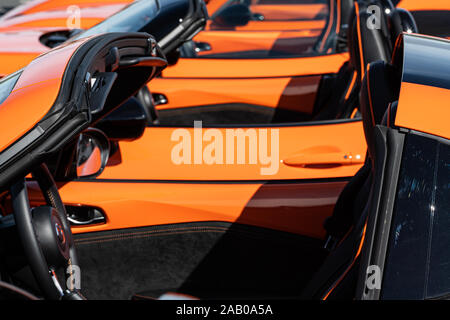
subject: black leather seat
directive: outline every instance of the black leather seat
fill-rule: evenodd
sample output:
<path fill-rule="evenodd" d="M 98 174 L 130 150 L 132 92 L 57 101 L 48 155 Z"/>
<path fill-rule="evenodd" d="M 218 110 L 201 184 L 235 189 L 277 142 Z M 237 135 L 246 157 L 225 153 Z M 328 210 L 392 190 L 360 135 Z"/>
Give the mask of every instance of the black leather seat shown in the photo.
<path fill-rule="evenodd" d="M 354 110 L 358 107 L 358 96 L 362 78 L 364 75 L 366 67 L 369 63 L 380 60 L 389 61 L 391 57 L 392 47 L 390 39 L 391 34 L 389 24 L 389 19 L 383 14 L 381 15 L 380 28 L 371 28 L 367 27 L 369 21 L 371 21 L 371 14 L 366 11 L 369 6 L 374 4 L 384 9 L 390 7 L 394 12 L 394 8 L 389 0 L 374 0 L 365 4 L 359 4 L 355 1 L 349 13 L 342 16 L 347 18 L 346 30 L 347 45 L 350 57 L 350 60 L 341 67 L 332 85 L 333 89 L 330 95 L 325 99 L 319 99 L 315 114 L 313 120 L 318 121 L 345 118 L 349 118 Z M 395 27 L 401 26 L 400 21 Z M 392 33 L 398 32 L 397 30 Z"/>
<path fill-rule="evenodd" d="M 381 123 L 388 107 L 398 100 L 400 81 L 400 72 L 392 65 L 383 61 L 377 61 L 369 65 L 361 87 L 360 98 L 360 108 L 363 120 L 364 133 L 368 147 L 368 160 L 366 164 L 350 182 L 350 186 L 345 188 L 337 203 L 332 219 L 336 219 L 334 223 L 329 222 L 330 225 L 339 226 L 339 242 L 330 251 L 329 255 L 302 294 L 302 299 L 338 299 L 353 298 L 356 284 L 357 267 L 359 262 L 359 255 L 367 217 L 367 211 L 374 182 L 375 143 L 373 133 L 374 127 Z"/>
<path fill-rule="evenodd" d="M 417 32 L 414 20 L 411 14 L 402 9 L 393 9 L 385 22 L 391 26 L 389 30 L 384 31 L 380 30 L 376 36 L 371 36 L 366 39 L 381 39 L 381 35 L 389 33 L 389 37 L 383 36 L 384 41 L 378 41 L 373 43 L 383 48 L 374 50 L 372 46 L 368 46 L 371 41 L 362 41 L 362 52 L 381 52 L 386 51 L 389 59 L 384 58 L 378 60 L 384 62 L 385 71 L 379 73 L 380 63 L 374 64 L 370 73 L 371 77 L 367 81 L 361 93 L 366 102 L 369 101 L 366 95 L 370 95 L 374 105 L 387 105 L 386 103 L 397 100 L 399 85 L 396 81 L 400 76 L 393 66 L 387 63 L 391 58 L 393 52 L 388 52 L 388 49 L 393 50 L 394 44 L 403 30 L 407 31 Z M 362 208 L 362 204 L 366 202 L 365 198 L 358 195 L 362 192 L 367 195 L 367 187 L 363 185 L 368 178 L 371 165 L 366 158 L 366 163 L 349 182 L 343 190 L 337 201 L 333 214 L 325 223 L 325 228 L 328 234 L 328 245 L 332 247 L 348 232 L 352 223 L 352 219 L 348 212 L 354 211 L 361 212 Z M 385 107 L 380 110 L 372 109 L 376 113 L 380 113 L 372 115 L 373 122 L 371 126 L 379 124 L 384 113 Z M 355 52 L 351 56 L 355 60 L 359 53 Z M 367 131 L 367 125 L 364 123 L 365 130 Z M 374 84 L 377 89 L 373 92 Z M 369 59 L 363 63 L 370 63 Z M 371 57 L 377 57 L 373 53 Z M 357 65 L 357 61 L 352 63 Z"/>

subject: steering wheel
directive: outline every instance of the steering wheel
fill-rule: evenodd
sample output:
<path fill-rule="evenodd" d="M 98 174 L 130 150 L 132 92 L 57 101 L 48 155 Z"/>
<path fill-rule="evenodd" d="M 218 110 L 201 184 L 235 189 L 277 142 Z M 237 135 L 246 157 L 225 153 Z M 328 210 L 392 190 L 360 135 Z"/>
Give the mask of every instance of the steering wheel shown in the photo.
<path fill-rule="evenodd" d="M 42 164 L 32 172 L 33 177 L 37 182 L 44 196 L 47 205 L 31 209 L 24 178 L 11 187 L 11 196 L 17 230 L 23 246 L 24 251 L 34 276 L 46 299 L 58 299 L 81 300 L 85 299 L 79 291 L 80 275 L 77 255 L 70 226 L 67 217 L 66 211 L 53 178 L 46 165 Z M 64 284 L 59 280 L 57 274 L 64 269 L 65 279 Z"/>

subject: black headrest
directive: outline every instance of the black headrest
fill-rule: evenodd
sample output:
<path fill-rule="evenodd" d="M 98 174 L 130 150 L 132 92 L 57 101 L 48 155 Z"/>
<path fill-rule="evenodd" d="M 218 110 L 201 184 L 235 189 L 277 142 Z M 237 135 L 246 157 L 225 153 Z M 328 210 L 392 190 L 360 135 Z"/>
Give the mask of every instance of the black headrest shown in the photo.
<path fill-rule="evenodd" d="M 398 70 L 390 64 L 384 61 L 379 61 L 369 64 L 362 83 L 360 94 L 360 110 L 362 115 L 364 131 L 370 157 L 373 159 L 374 152 L 373 150 L 374 146 L 373 129 L 376 125 L 381 124 L 384 115 L 390 103 L 398 100 L 400 87 L 400 75 Z"/>
<path fill-rule="evenodd" d="M 391 49 L 384 34 L 388 29 L 387 22 L 384 14 L 381 10 L 380 13 L 381 21 L 376 22 L 380 24 L 379 26 L 373 25 L 374 21 L 373 16 L 374 12 L 370 12 L 370 6 L 379 2 L 371 2 L 367 4 L 359 4 L 355 0 L 354 7 L 354 13 L 350 16 L 349 23 L 351 29 L 348 35 L 348 45 L 350 56 L 350 62 L 358 74 L 358 79 L 360 82 L 364 75 L 366 67 L 369 63 L 380 60 L 386 61 L 390 61 L 390 51 Z"/>
<path fill-rule="evenodd" d="M 388 21 L 390 32 L 390 36 L 393 48 L 399 35 L 404 32 L 415 33 L 419 32 L 417 25 L 414 18 L 410 12 L 404 9 L 400 8 L 395 8 L 388 16 Z"/>

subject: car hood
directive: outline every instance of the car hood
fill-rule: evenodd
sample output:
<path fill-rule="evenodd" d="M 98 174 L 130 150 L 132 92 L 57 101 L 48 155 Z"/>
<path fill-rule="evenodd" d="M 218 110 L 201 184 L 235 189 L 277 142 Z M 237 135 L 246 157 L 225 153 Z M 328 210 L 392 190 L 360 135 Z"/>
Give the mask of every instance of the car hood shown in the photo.
<path fill-rule="evenodd" d="M 25 14 L 13 15 L 7 17 L 3 16 L 0 20 L 0 31 L 3 31 L 9 28 L 18 28 L 20 27 L 33 28 L 45 26 L 66 27 L 67 23 L 74 14 L 79 14 L 80 18 L 81 28 L 89 28 L 100 22 L 124 8 L 127 4 L 126 2 L 119 4 L 107 4 L 99 6 L 77 6 L 70 8 L 69 6 L 60 10 L 55 10 Z"/>
<path fill-rule="evenodd" d="M 0 189 L 8 185 L 16 175 L 24 174 L 34 165 L 45 160 L 47 156 L 72 139 L 84 129 L 93 124 L 114 110 L 133 95 L 151 79 L 161 72 L 167 63 L 155 40 L 150 35 L 143 33 L 112 33 L 67 43 L 38 57 L 16 74 L 16 78 L 7 97 L 0 100 L 0 124 L 2 131 L 0 138 Z M 8 81 L 8 76 L 1 85 Z"/>
<path fill-rule="evenodd" d="M 4 32 L 0 32 L 0 77 L 3 77 L 27 65 L 35 58 L 41 54 L 48 51 L 50 49 L 43 45 L 38 39 L 45 34 L 58 30 L 55 28 L 42 28 L 38 29 L 17 29 Z"/>
<path fill-rule="evenodd" d="M 11 20 L 17 19 L 15 23 L 21 23 L 25 22 L 32 23 L 35 21 L 41 21 L 44 19 L 52 19 L 57 15 L 61 17 L 65 14 L 66 20 L 68 17 L 67 9 L 75 4 L 79 8 L 83 14 L 83 17 L 92 17 L 105 18 L 114 13 L 113 10 L 117 11 L 134 0 L 103 0 L 99 1 L 85 0 L 77 0 L 76 3 L 72 0 L 34 0 L 16 7 L 5 14 L 0 18 L 0 24 L 7 23 Z"/>
<path fill-rule="evenodd" d="M 167 53 L 179 47 L 186 41 L 190 39 L 200 31 L 204 26 L 208 17 L 203 0 L 170 0 L 162 2 L 165 5 L 160 5 L 158 15 L 146 26 L 145 30 L 138 30 L 152 34 L 157 38 L 164 53 Z M 50 49 L 41 42 L 42 37 L 49 35 L 56 32 L 69 32 L 68 28 L 55 27 L 49 26 L 28 28 L 30 27 L 14 27 L 2 29 L 0 24 L 0 77 L 10 73 L 26 65 L 34 58 L 40 54 Z M 129 6 L 138 6 L 141 4 L 136 2 Z M 80 38 L 84 35 L 80 34 L 74 38 L 76 39 Z M 178 19 L 180 13 L 182 18 Z"/>

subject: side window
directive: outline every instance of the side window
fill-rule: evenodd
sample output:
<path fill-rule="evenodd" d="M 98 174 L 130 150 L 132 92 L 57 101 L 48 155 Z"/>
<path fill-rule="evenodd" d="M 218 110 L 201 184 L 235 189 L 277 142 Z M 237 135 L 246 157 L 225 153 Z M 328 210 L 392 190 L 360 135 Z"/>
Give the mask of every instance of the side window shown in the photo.
<path fill-rule="evenodd" d="M 412 134 L 407 137 L 403 156 L 394 209 L 383 281 L 382 299 L 420 299 L 437 297 L 450 293 L 450 236 L 449 232 L 450 226 L 450 146 L 439 141 Z"/>

